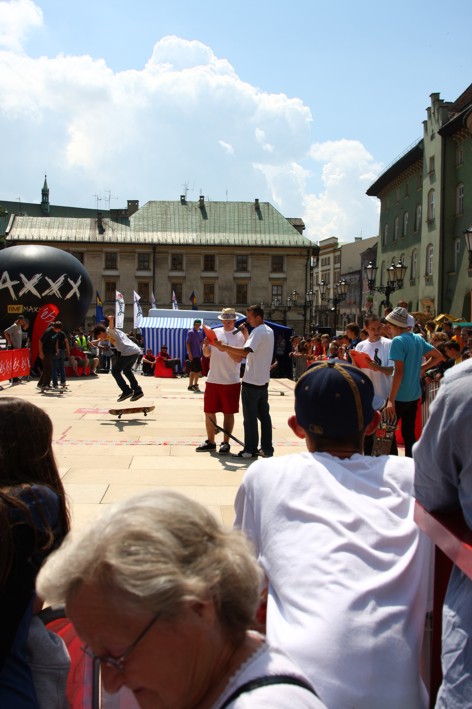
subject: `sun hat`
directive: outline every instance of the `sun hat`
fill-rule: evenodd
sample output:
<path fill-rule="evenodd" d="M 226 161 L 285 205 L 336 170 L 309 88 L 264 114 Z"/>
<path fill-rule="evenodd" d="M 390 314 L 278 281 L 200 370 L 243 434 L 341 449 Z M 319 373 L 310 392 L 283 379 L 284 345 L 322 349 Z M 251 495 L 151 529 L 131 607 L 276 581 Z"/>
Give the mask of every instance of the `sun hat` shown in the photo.
<path fill-rule="evenodd" d="M 234 308 L 223 308 L 221 314 L 218 315 L 218 319 L 223 320 L 236 320 L 237 318 L 236 312 Z"/>
<path fill-rule="evenodd" d="M 372 382 L 360 369 L 344 362 L 333 360 L 314 363 L 299 379 L 295 388 L 295 411 L 298 423 L 306 431 L 327 437 L 338 438 L 362 433 L 374 417 L 373 401 L 374 391 Z"/>
<path fill-rule="evenodd" d="M 396 307 L 393 311 L 389 313 L 386 317 L 386 321 L 400 328 L 406 329 L 410 326 L 408 320 L 409 313 L 405 308 L 401 307 Z"/>

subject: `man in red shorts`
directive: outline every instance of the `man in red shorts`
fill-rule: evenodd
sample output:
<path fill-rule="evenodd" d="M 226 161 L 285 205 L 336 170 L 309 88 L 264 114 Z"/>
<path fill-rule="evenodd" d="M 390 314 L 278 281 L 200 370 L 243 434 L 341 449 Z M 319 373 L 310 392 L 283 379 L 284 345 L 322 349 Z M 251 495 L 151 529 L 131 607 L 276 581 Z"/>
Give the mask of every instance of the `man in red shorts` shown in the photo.
<path fill-rule="evenodd" d="M 234 414 L 239 412 L 240 385 L 240 363 L 244 355 L 229 355 L 225 352 L 221 352 L 214 347 L 210 347 L 206 339 L 203 344 L 203 353 L 205 357 L 210 357 L 210 368 L 208 373 L 204 395 L 204 406 L 207 440 L 196 448 L 197 453 L 216 450 L 215 435 L 215 426 L 211 423 L 210 418 L 216 421 L 216 412 L 222 412 L 223 416 L 224 439 L 219 448 L 219 455 L 228 455 L 230 451 L 229 437 L 226 433 L 231 434 L 234 426 Z M 223 308 L 222 312 L 218 317 L 222 322 L 223 326 L 214 330 L 217 339 L 225 344 L 237 347 L 243 347 L 248 335 L 235 330 L 236 314 L 234 308 Z"/>

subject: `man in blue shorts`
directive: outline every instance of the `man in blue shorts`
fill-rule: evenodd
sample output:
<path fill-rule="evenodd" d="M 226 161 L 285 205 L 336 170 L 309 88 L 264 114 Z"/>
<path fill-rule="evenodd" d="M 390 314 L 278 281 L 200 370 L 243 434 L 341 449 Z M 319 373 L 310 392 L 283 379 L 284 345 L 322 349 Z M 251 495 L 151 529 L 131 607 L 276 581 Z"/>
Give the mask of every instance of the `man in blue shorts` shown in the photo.
<path fill-rule="evenodd" d="M 223 412 L 224 439 L 219 448 L 219 455 L 228 455 L 230 451 L 229 435 L 234 429 L 234 415 L 239 412 L 240 382 L 240 363 L 244 355 L 228 355 L 209 345 L 206 339 L 203 345 L 203 353 L 205 357 L 210 357 L 210 367 L 207 379 L 204 396 L 204 406 L 207 440 L 196 448 L 197 453 L 216 450 L 215 435 L 215 427 L 211 422 L 211 418 L 216 421 L 216 412 Z M 236 315 L 234 308 L 223 308 L 222 312 L 218 317 L 222 322 L 222 327 L 214 330 L 218 341 L 236 347 L 243 347 L 247 336 L 247 329 L 244 333 L 234 330 Z"/>
<path fill-rule="evenodd" d="M 198 385 L 198 380 L 202 370 L 201 358 L 202 356 L 202 343 L 205 337 L 203 332 L 201 329 L 202 321 L 199 319 L 194 319 L 193 328 L 188 331 L 186 342 L 186 348 L 191 370 L 189 376 L 189 383 L 188 390 L 196 392 L 200 392 Z"/>

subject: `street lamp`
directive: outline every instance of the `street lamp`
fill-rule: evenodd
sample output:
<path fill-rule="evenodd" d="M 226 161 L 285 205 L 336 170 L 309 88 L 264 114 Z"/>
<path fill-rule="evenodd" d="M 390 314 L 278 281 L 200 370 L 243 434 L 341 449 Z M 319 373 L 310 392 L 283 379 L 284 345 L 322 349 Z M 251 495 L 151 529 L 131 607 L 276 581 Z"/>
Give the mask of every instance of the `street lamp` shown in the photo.
<path fill-rule="evenodd" d="M 399 289 L 403 288 L 403 284 L 407 268 L 402 261 L 399 260 L 396 266 L 393 258 L 391 265 L 386 269 L 387 277 L 387 282 L 386 286 L 375 286 L 376 277 L 378 269 L 371 260 L 364 269 L 367 277 L 368 286 L 370 293 L 379 292 L 385 294 L 385 299 L 381 303 L 386 306 L 391 307 L 390 298 L 390 294 Z"/>
<path fill-rule="evenodd" d="M 334 287 L 333 292 L 335 297 L 331 298 L 328 297 L 328 285 L 324 280 L 320 280 L 319 289 L 321 300 L 327 303 L 332 302 L 333 306 L 331 310 L 334 314 L 334 323 L 333 328 L 336 335 L 337 323 L 338 305 L 346 299 L 348 288 L 348 284 L 343 277 Z"/>
<path fill-rule="evenodd" d="M 472 225 L 471 225 L 463 232 L 466 243 L 467 249 L 468 250 L 469 266 L 468 264 L 469 269 L 472 269 Z"/>

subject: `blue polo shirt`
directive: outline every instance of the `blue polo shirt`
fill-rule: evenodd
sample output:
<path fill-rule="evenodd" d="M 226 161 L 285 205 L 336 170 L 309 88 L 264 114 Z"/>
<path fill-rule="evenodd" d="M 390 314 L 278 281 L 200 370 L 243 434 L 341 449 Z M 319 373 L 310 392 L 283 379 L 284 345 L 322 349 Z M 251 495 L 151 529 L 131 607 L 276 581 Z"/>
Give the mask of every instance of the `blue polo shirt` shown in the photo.
<path fill-rule="evenodd" d="M 422 336 L 408 331 L 393 338 L 389 356 L 391 361 L 403 361 L 404 367 L 402 380 L 395 399 L 402 402 L 408 402 L 418 400 L 421 396 L 420 373 L 423 357 L 435 347 L 426 342 Z"/>

